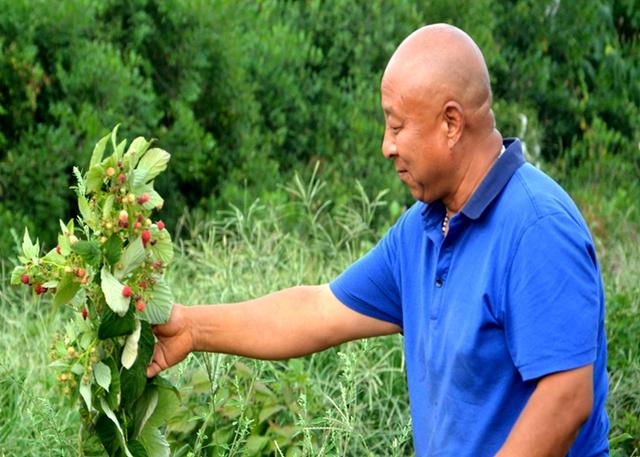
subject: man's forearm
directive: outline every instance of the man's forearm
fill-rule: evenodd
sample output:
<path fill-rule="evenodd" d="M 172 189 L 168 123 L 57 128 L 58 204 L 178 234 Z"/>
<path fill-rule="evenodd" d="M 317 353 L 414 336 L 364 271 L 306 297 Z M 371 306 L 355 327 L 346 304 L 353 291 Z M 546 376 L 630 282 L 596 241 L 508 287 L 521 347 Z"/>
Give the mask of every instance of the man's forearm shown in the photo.
<path fill-rule="evenodd" d="M 333 295 L 327 285 L 294 287 L 241 303 L 217 305 L 205 305 L 184 308 L 193 337 L 194 351 L 207 351 L 228 353 L 263 359 L 282 359 L 310 354 L 352 339 L 392 333 L 399 331 L 397 326 L 361 315 L 343 305 Z"/>
<path fill-rule="evenodd" d="M 513 428 L 507 440 L 495 457 L 562 457 L 566 455 L 574 442 L 581 427 L 588 417 L 592 409 L 592 365 L 574 370 L 553 374 L 541 380 Z"/>
<path fill-rule="evenodd" d="M 297 287 L 276 292 L 256 299 L 234 304 L 204 305 L 185 308 L 186 318 L 193 335 L 194 351 L 222 352 L 263 359 L 281 359 L 303 355 L 322 350 L 332 345 L 332 341 L 325 329 L 327 323 L 323 315 L 322 305 L 316 287 Z"/>

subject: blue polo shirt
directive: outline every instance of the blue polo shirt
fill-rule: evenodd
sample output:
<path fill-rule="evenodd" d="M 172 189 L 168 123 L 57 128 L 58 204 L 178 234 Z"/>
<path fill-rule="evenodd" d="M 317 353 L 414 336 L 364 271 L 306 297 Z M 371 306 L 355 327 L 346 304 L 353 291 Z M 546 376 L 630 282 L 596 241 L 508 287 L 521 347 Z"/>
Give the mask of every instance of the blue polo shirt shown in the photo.
<path fill-rule="evenodd" d="M 446 238 L 440 233 L 445 209 L 440 201 L 429 204 L 418 202 L 408 209 L 375 247 L 332 282 L 329 287 L 341 302 L 360 313 L 397 324 L 403 329 L 410 402 L 416 455 L 421 456 L 493 456 L 502 446 L 542 375 L 594 364 L 594 408 L 572 448 L 569 457 L 608 456 L 608 420 L 605 408 L 607 386 L 603 288 L 593 242 L 583 218 L 569 196 L 552 179 L 524 160 L 519 139 L 505 140 L 505 150 L 463 209 L 450 220 Z"/>

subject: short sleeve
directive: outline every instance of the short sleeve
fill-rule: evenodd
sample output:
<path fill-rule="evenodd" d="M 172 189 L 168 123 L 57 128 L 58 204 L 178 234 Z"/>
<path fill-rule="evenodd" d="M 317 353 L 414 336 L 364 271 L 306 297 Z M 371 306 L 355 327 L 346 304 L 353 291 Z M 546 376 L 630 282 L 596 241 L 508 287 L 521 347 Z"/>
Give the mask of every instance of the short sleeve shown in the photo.
<path fill-rule="evenodd" d="M 597 357 L 598 326 L 604 303 L 600 274 L 592 242 L 587 229 L 563 212 L 542 217 L 526 229 L 518 244 L 506 281 L 504 302 L 504 324 L 508 347 L 515 364 L 524 380 L 534 379 L 554 372 L 568 370 L 593 363 Z"/>
<path fill-rule="evenodd" d="M 400 295 L 398 286 L 397 251 L 398 222 L 387 233 L 372 250 L 354 263 L 330 283 L 330 288 L 336 297 L 344 304 L 354 310 L 365 315 L 402 326 L 402 311 Z"/>

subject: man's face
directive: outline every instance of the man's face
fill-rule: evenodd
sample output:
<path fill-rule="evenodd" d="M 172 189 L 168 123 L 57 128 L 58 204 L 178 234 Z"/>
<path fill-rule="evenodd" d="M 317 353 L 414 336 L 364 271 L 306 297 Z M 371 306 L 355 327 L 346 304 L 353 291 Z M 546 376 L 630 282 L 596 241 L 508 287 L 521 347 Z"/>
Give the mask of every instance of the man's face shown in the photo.
<path fill-rule="evenodd" d="M 421 84 L 412 84 L 410 75 L 403 77 L 402 72 L 387 71 L 382 79 L 381 96 L 382 107 L 385 114 L 385 129 L 382 150 L 384 156 L 394 162 L 396 170 L 400 178 L 408 187 L 415 198 L 425 202 L 431 202 L 444 197 L 454 189 L 450 189 L 453 166 L 453 159 L 447 146 L 447 125 L 434 99 L 429 100 Z"/>

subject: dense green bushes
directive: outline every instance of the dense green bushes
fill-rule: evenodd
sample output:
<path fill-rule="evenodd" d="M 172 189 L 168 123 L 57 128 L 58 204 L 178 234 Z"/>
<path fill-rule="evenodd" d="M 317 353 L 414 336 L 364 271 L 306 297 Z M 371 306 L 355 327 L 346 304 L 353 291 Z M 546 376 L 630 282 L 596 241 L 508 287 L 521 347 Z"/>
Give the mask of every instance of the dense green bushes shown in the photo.
<path fill-rule="evenodd" d="M 283 202 L 287 192 L 278 184 L 287 180 L 293 170 L 310 169 L 320 160 L 322 177 L 331 185 L 333 201 L 340 203 L 358 178 L 369 194 L 390 187 L 392 200 L 402 203 L 408 198 L 379 154 L 382 118 L 378 105 L 378 83 L 387 60 L 403 37 L 424 23 L 447 21 L 466 29 L 484 50 L 493 78 L 498 124 L 504 134 L 524 136 L 531 156 L 560 157 L 571 163 L 593 157 L 592 144 L 601 144 L 614 154 L 636 155 L 640 128 L 640 67 L 638 63 L 640 16 L 633 0 L 582 2 L 552 2 L 483 0 L 455 2 L 357 2 L 342 0 L 328 2 L 119 0 L 97 1 L 0 0 L 0 224 L 0 252 L 9 253 L 13 243 L 7 229 L 28 225 L 52 242 L 58 219 L 73 216 L 69 191 L 72 164 L 85 163 L 89 146 L 119 121 L 128 127 L 123 136 L 145 135 L 157 138 L 160 145 L 174 154 L 170 172 L 158 185 L 167 199 L 165 217 L 171 222 L 188 207 L 208 210 L 260 196 L 270 202 Z"/>

